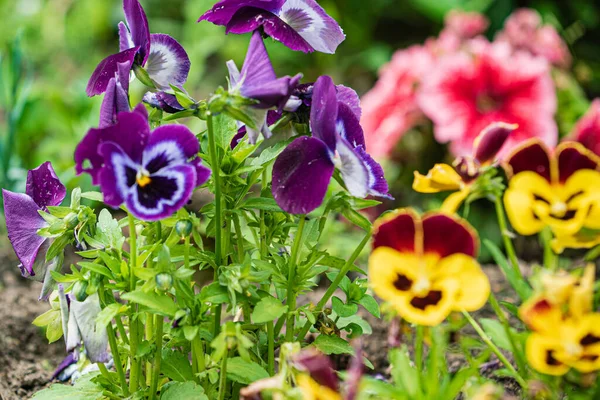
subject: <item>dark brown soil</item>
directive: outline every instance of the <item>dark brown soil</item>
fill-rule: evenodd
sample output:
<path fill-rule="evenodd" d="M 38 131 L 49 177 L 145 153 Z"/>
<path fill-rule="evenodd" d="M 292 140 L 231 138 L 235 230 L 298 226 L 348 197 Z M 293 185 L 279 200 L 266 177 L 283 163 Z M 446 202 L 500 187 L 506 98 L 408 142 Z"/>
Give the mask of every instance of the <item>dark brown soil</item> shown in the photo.
<path fill-rule="evenodd" d="M 37 301 L 42 284 L 21 278 L 17 266 L 17 262 L 11 249 L 3 237 L 0 241 L 0 400 L 20 400 L 30 398 L 32 394 L 48 385 L 54 369 L 65 355 L 64 345 L 62 341 L 49 345 L 42 330 L 31 323 L 36 317 L 49 309 L 48 303 Z"/>

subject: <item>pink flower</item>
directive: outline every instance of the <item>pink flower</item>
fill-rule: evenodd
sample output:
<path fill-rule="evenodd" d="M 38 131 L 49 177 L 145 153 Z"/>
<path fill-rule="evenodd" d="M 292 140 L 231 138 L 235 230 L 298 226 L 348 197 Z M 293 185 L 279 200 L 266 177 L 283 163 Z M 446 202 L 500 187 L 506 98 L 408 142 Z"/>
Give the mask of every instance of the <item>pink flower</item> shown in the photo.
<path fill-rule="evenodd" d="M 540 16 L 535 10 L 523 8 L 515 11 L 505 22 L 504 30 L 499 33 L 497 37 L 497 41 L 504 41 L 509 43 L 517 50 L 525 50 L 532 54 L 546 58 L 552 64 L 564 68 L 568 68 L 571 63 L 571 56 L 568 47 L 553 26 L 549 25 L 542 25 L 542 21 Z"/>
<path fill-rule="evenodd" d="M 423 78 L 418 99 L 418 103 L 421 109 L 434 123 L 434 132 L 437 140 L 442 143 L 451 142 L 451 151 L 458 156 L 471 154 L 473 147 L 473 142 L 481 130 L 491 123 L 499 121 L 520 126 L 512 133 L 501 153 L 506 153 L 518 143 L 532 137 L 538 137 L 552 147 L 556 144 L 558 134 L 556 124 L 553 118 L 556 108 L 556 95 L 547 60 L 519 51 L 513 53 L 511 47 L 502 43 L 491 44 L 482 40 L 475 40 L 470 47 L 473 54 L 459 52 L 441 57 L 432 71 Z"/>
<path fill-rule="evenodd" d="M 450 32 L 463 39 L 468 39 L 473 38 L 485 32 L 489 24 L 488 19 L 483 15 L 476 12 L 465 12 L 456 10 L 452 10 L 445 16 L 445 29 L 441 32 Z"/>
<path fill-rule="evenodd" d="M 589 109 L 583 117 L 576 124 L 570 138 L 581 143 L 587 148 L 600 156 L 600 98 L 596 98 L 592 103 Z"/>
<path fill-rule="evenodd" d="M 404 133 L 416 124 L 423 116 L 416 102 L 416 91 L 424 74 L 430 70 L 434 61 L 431 53 L 422 46 L 414 46 L 396 52 L 390 62 L 381 68 L 379 79 L 375 86 L 362 98 L 361 103 L 363 110 L 361 121 L 365 134 L 366 146 L 370 154 L 375 157 L 383 157 L 389 155 Z"/>

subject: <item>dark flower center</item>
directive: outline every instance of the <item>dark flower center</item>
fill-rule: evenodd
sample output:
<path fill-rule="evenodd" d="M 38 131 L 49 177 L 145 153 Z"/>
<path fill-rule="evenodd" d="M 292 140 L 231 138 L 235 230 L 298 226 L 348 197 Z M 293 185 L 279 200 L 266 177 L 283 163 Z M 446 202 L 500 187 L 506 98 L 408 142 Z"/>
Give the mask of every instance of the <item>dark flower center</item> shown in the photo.
<path fill-rule="evenodd" d="M 433 306 L 438 305 L 442 298 L 442 292 L 438 290 L 433 290 L 428 293 L 425 297 L 415 297 L 412 299 L 410 304 L 414 307 L 421 310 L 425 310 L 429 306 Z"/>
<path fill-rule="evenodd" d="M 408 278 L 404 275 L 398 274 L 397 277 L 396 281 L 394 283 L 394 287 L 399 290 L 402 291 L 406 291 L 410 290 L 411 287 L 413 282 Z"/>
<path fill-rule="evenodd" d="M 492 96 L 488 94 L 481 94 L 477 97 L 476 102 L 477 110 L 482 113 L 485 113 L 497 110 L 500 105 L 500 101 L 496 99 Z"/>
<path fill-rule="evenodd" d="M 559 366 L 563 364 L 553 356 L 553 351 L 551 350 L 547 350 L 546 355 L 546 364 L 552 366 Z"/>
<path fill-rule="evenodd" d="M 587 334 L 587 335 L 583 337 L 580 341 L 580 344 L 583 346 L 587 346 L 595 344 L 599 342 L 600 342 L 600 337 L 598 337 L 592 334 Z"/>

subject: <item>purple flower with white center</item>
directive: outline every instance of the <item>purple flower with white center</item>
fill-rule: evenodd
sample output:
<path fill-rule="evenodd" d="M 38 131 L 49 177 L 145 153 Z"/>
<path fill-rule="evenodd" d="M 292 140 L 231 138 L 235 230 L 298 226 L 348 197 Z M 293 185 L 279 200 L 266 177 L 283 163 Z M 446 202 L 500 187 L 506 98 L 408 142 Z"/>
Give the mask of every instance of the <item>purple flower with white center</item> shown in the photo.
<path fill-rule="evenodd" d="M 46 162 L 35 169 L 29 171 L 27 176 L 26 193 L 16 193 L 3 189 L 3 194 L 6 224 L 8 233 L 8 237 L 20 262 L 19 267 L 23 276 L 43 283 L 40 300 L 47 298 L 52 289 L 54 282 L 50 275 L 50 270 L 61 268 L 59 258 L 46 262 L 46 253 L 50 245 L 50 240 L 37 234 L 38 230 L 45 228 L 49 225 L 40 215 L 38 211 L 48 211 L 47 206 L 56 206 L 60 204 L 66 195 L 66 188 L 59 180 L 50 162 Z"/>
<path fill-rule="evenodd" d="M 293 50 L 300 51 L 307 53 L 317 51 L 333 54 L 341 42 L 345 40 L 345 35 L 337 22 L 327 14 L 323 8 L 314 0 L 222 0 L 200 17 L 199 21 L 206 20 L 217 25 L 226 26 L 226 33 L 242 34 L 257 30 L 262 27 L 263 32 Z"/>
<path fill-rule="evenodd" d="M 252 119 L 257 129 L 247 128 L 250 143 L 255 143 L 260 133 L 266 138 L 271 136 L 267 122 L 267 113 L 269 109 L 276 108 L 280 110 L 284 107 L 301 78 L 303 74 L 298 74 L 293 77 L 286 76 L 278 79 L 271 63 L 260 32 L 255 31 L 252 37 L 241 72 L 231 59 L 227 64 L 230 79 L 230 92 L 238 93 L 243 97 L 255 100 L 258 103 L 243 109 Z"/>
<path fill-rule="evenodd" d="M 159 220 L 169 216 L 182 207 L 189 201 L 195 188 L 207 181 L 210 175 L 210 170 L 202 165 L 197 155 L 199 148 L 199 141 L 188 128 L 182 125 L 165 125 L 150 131 L 147 114 L 144 106 L 140 104 L 134 111 L 118 113 L 116 124 L 102 129 L 90 129 L 75 151 L 76 173 L 88 172 L 94 184 L 99 184 L 104 195 L 104 202 L 114 208 L 125 204 L 130 212 L 139 219 L 150 221 Z"/>
<path fill-rule="evenodd" d="M 312 211 L 321 205 L 336 167 L 340 170 L 344 182 L 351 195 L 363 198 L 369 195 L 389 198 L 387 183 L 384 178 L 382 168 L 366 153 L 363 132 L 359 122 L 356 110 L 338 97 L 338 92 L 330 77 L 322 76 L 315 82 L 312 98 L 310 121 L 313 137 L 300 137 L 293 141 L 278 157 L 273 168 L 272 192 L 276 201 L 283 210 L 295 214 L 305 214 Z"/>
<path fill-rule="evenodd" d="M 190 67 L 190 61 L 188 55 L 180 44 L 170 36 L 165 34 L 150 34 L 146 15 L 138 0 L 123 0 L 124 13 L 127 23 L 119 22 L 120 52 L 103 59 L 93 73 L 88 83 L 86 90 L 89 97 L 106 92 L 110 82 L 116 75 L 120 76 L 119 65 L 123 65 L 128 74 L 135 66 L 144 67 L 157 88 L 163 90 L 169 90 L 171 85 L 182 86 L 187 79 Z M 125 84 L 123 79 L 120 79 L 121 85 Z"/>

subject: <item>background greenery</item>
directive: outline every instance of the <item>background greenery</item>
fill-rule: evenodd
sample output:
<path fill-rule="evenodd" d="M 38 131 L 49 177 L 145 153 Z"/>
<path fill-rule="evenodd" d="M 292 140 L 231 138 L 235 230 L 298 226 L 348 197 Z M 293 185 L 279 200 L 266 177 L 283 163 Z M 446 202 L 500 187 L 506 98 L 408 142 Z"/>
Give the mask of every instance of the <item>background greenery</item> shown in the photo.
<path fill-rule="evenodd" d="M 15 122 L 16 131 L 11 174 L 18 189 L 23 171 L 51 159 L 62 178 L 71 184 L 88 185 L 87 177 L 75 178 L 73 172 L 73 150 L 88 128 L 96 125 L 101 98 L 87 99 L 84 89 L 91 72 L 100 60 L 118 49 L 117 24 L 123 18 L 120 0 L 0 0 L 0 54 L 4 54 L 3 73 L 0 88 L 0 135 L 7 136 L 9 118 L 7 112 L 9 102 L 8 51 L 17 36 L 21 37 L 19 48 L 22 52 L 21 72 L 31 85 L 22 113 Z M 501 27 L 506 17 L 517 7 L 527 6 L 535 8 L 567 38 L 575 58 L 574 73 L 589 99 L 600 94 L 600 2 L 584 0 L 542 0 L 536 1 L 488 0 L 320 0 L 321 4 L 339 21 L 348 36 L 336 55 L 314 54 L 307 55 L 289 50 L 279 43 L 266 41 L 278 75 L 303 73 L 307 82 L 322 74 L 331 74 L 336 81 L 354 87 L 361 95 L 373 85 L 379 67 L 387 61 L 395 50 L 416 43 L 422 43 L 427 37 L 436 35 L 442 27 L 444 14 L 453 7 L 484 12 L 491 20 L 490 37 Z M 211 0 L 141 0 L 149 19 L 151 33 L 169 33 L 180 41 L 190 55 L 192 66 L 187 88 L 196 99 L 204 98 L 219 85 L 225 85 L 225 60 L 232 59 L 239 63 L 243 60 L 249 36 L 225 36 L 223 28 L 207 23 L 196 23 L 197 18 L 215 2 Z M 445 155 L 441 147 L 430 144 L 429 158 L 439 158 Z M 141 99 L 142 87 L 133 85 L 132 95 L 134 103 Z"/>

